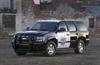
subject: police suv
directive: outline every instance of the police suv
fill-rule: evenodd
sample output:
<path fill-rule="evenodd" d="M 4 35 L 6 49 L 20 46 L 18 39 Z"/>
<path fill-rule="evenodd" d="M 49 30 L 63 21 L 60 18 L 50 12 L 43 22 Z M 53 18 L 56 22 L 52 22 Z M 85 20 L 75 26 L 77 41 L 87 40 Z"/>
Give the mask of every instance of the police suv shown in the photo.
<path fill-rule="evenodd" d="M 14 37 L 12 41 L 12 46 L 14 50 L 17 55 L 24 55 L 29 52 L 32 52 L 37 51 L 45 53 L 48 56 L 54 56 L 57 50 L 58 49 L 69 48 L 73 48 L 75 53 L 83 54 L 82 53 L 84 52 L 85 45 L 86 47 L 89 43 L 89 32 L 85 25 L 82 22 L 78 21 L 74 21 L 58 20 L 39 20 L 35 22 L 34 22 L 32 27 L 30 27 L 27 31 L 23 31 L 17 32 L 14 34 Z"/>

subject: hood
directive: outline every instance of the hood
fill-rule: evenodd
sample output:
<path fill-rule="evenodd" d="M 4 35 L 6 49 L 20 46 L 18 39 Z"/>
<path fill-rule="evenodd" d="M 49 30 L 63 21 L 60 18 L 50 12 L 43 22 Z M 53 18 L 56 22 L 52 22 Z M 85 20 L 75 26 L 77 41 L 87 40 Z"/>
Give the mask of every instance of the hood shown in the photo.
<path fill-rule="evenodd" d="M 19 31 L 21 32 L 16 32 L 16 35 L 30 35 L 41 36 L 45 35 L 49 33 L 49 31 Z"/>

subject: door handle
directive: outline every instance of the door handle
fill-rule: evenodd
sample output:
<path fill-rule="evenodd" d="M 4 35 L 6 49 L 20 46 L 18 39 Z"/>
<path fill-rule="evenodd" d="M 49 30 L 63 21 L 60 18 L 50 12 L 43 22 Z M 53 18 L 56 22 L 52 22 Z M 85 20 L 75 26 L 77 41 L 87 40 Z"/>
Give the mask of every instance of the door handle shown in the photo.
<path fill-rule="evenodd" d="M 78 35 L 78 33 L 75 34 Z"/>
<path fill-rule="evenodd" d="M 69 34 L 65 34 L 68 36 L 69 36 Z"/>

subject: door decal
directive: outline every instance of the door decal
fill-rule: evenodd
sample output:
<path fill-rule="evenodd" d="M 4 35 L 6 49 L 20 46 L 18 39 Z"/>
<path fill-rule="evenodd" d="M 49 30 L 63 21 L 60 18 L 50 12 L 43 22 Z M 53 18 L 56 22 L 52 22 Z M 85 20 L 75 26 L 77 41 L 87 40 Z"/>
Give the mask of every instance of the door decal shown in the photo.
<path fill-rule="evenodd" d="M 67 32 L 60 32 L 58 33 L 57 34 L 58 44 L 58 48 L 69 48 L 70 44 L 70 35 L 68 36 L 66 35 L 71 33 Z"/>

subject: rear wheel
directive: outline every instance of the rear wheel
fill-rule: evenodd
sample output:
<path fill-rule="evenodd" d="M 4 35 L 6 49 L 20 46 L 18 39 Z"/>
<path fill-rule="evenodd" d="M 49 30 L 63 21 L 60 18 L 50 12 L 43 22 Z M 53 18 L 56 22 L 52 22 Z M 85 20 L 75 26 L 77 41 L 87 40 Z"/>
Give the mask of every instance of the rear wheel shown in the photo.
<path fill-rule="evenodd" d="M 74 50 L 75 54 L 76 53 L 82 54 L 84 51 L 84 41 L 83 40 L 79 40 L 77 44 L 75 49 Z"/>
<path fill-rule="evenodd" d="M 51 41 L 49 41 L 46 46 L 45 50 L 45 54 L 48 56 L 54 56 L 56 52 L 56 46 L 55 42 Z"/>

